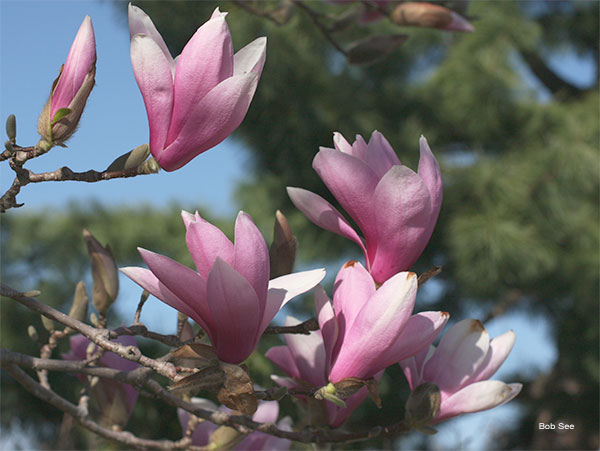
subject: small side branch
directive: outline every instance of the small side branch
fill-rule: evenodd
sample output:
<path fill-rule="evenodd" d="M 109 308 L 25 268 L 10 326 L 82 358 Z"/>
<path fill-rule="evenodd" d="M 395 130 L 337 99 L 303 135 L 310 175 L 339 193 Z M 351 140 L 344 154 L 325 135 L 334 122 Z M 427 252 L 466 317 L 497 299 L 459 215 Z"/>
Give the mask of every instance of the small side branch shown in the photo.
<path fill-rule="evenodd" d="M 270 326 L 265 329 L 264 334 L 300 334 L 309 335 L 311 331 L 315 331 L 319 329 L 318 321 L 314 318 L 310 318 L 302 323 L 292 326 Z"/>

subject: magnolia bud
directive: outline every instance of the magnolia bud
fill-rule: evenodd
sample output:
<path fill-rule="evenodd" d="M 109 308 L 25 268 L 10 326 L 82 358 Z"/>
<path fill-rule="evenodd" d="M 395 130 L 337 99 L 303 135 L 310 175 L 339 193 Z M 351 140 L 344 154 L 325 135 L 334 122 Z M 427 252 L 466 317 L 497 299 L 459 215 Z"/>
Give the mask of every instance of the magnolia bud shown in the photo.
<path fill-rule="evenodd" d="M 208 450 L 227 449 L 233 449 L 239 442 L 245 438 L 245 435 L 241 434 L 233 428 L 228 426 L 220 426 L 214 431 L 210 437 L 210 441 L 208 445 Z"/>
<path fill-rule="evenodd" d="M 84 229 L 83 234 L 84 240 L 86 241 L 91 261 L 93 281 L 93 287 L 92 302 L 94 306 L 101 314 L 105 314 L 108 309 L 117 298 L 119 286 L 118 269 L 109 246 L 103 247 L 100 244 L 88 231 Z"/>
<path fill-rule="evenodd" d="M 75 292 L 72 305 L 69 314 L 70 317 L 82 322 L 86 321 L 89 301 L 84 282 L 80 281 L 76 286 Z"/>
<path fill-rule="evenodd" d="M 29 325 L 27 329 L 28 336 L 36 343 L 40 342 L 39 341 L 39 336 L 36 329 L 33 325 Z"/>
<path fill-rule="evenodd" d="M 424 2 L 409 2 L 407 3 L 402 3 L 395 8 L 391 15 L 391 20 L 398 25 L 403 26 L 416 26 L 440 29 L 450 31 L 457 31 L 470 32 L 475 31 L 473 27 L 468 21 L 458 14 L 451 10 L 440 5 Z"/>
<path fill-rule="evenodd" d="M 148 174 L 157 173 L 159 172 L 161 168 L 157 161 L 152 157 L 151 157 L 144 162 L 141 167 L 143 174 Z"/>
<path fill-rule="evenodd" d="M 17 130 L 16 129 L 16 115 L 12 114 L 8 116 L 6 123 L 6 132 L 9 139 L 12 143 L 15 143 Z"/>
<path fill-rule="evenodd" d="M 297 244 L 297 240 L 293 235 L 286 217 L 280 210 L 277 210 L 275 217 L 273 241 L 269 249 L 270 261 L 270 278 L 272 279 L 292 272 L 295 260 Z"/>
<path fill-rule="evenodd" d="M 98 327 L 99 325 L 99 320 L 98 316 L 94 313 L 92 312 L 90 315 L 90 322 L 94 327 Z"/>
<path fill-rule="evenodd" d="M 45 329 L 49 332 L 53 332 L 55 329 L 55 325 L 54 321 L 50 319 L 43 315 L 41 315 L 41 317 L 42 323 Z"/>
<path fill-rule="evenodd" d="M 150 154 L 150 150 L 148 144 L 143 144 L 122 155 L 113 161 L 105 171 L 106 172 L 111 172 L 122 171 L 130 169 L 135 168 L 142 164 Z"/>
<path fill-rule="evenodd" d="M 347 51 L 347 59 L 350 64 L 361 65 L 366 65 L 371 64 L 386 56 L 401 45 L 407 40 L 408 36 L 403 34 L 396 34 L 392 35 L 380 35 L 370 36 L 354 43 L 350 45 Z"/>
<path fill-rule="evenodd" d="M 439 388 L 433 383 L 426 382 L 416 387 L 407 400 L 405 408 L 405 415 L 406 419 L 413 427 L 426 433 L 432 433 L 433 428 L 429 427 L 429 423 L 439 412 L 441 401 L 441 394 Z"/>

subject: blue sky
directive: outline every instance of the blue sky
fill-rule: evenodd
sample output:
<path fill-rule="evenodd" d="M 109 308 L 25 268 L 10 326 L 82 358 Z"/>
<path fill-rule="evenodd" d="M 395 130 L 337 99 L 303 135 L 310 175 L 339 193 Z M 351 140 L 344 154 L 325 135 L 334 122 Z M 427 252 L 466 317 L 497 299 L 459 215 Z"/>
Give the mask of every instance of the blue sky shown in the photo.
<path fill-rule="evenodd" d="M 129 58 L 129 37 L 125 19 L 110 2 L 88 1 L 0 1 L 0 119 L 2 123 L 9 114 L 16 114 L 18 123 L 18 144 L 25 146 L 35 144 L 39 138 L 36 132 L 37 118 L 48 96 L 51 84 L 65 59 L 80 24 L 86 14 L 91 16 L 95 30 L 98 56 L 96 82 L 78 131 L 68 143 L 68 149 L 55 148 L 48 154 L 31 162 L 28 167 L 36 172 L 51 171 L 65 165 L 76 171 L 92 169 L 102 170 L 118 156 L 148 140 L 147 119 L 142 99 L 134 79 Z M 216 148 L 207 152 L 176 172 L 89 184 L 72 182 L 48 183 L 26 186 L 18 198 L 27 208 L 42 207 L 60 209 L 70 201 L 97 198 L 107 203 L 149 203 L 161 207 L 175 200 L 192 208 L 206 206 L 218 214 L 233 216 L 237 210 L 231 196 L 235 183 L 245 178 L 251 161 L 243 146 L 230 138 Z M 492 337 L 512 328 L 517 334 L 517 343 L 505 366 L 500 370 L 498 378 L 525 366 L 532 372 L 549 369 L 557 356 L 547 323 L 541 319 L 512 314 L 486 325 Z M 482 439 L 495 427 L 501 426 L 514 417 L 515 408 L 507 406 L 498 410 L 459 421 L 470 421 L 467 426 L 443 426 L 436 440 L 440 447 L 447 447 L 469 436 L 468 429 L 475 430 L 476 437 L 461 446 L 473 449 L 483 445 Z M 590 63 L 567 51 L 551 57 L 552 66 L 570 81 L 585 86 L 593 80 L 594 75 Z M 141 317 L 151 328 L 160 332 L 171 333 L 175 323 L 174 310 L 151 298 Z M 118 310 L 128 322 L 132 319 L 135 307 L 130 301 L 139 297 L 139 287 L 123 277 Z M 0 189 L 4 192 L 12 181 L 13 173 L 3 163 L 0 167 Z M 334 275 L 338 268 L 330 266 L 329 272 Z"/>

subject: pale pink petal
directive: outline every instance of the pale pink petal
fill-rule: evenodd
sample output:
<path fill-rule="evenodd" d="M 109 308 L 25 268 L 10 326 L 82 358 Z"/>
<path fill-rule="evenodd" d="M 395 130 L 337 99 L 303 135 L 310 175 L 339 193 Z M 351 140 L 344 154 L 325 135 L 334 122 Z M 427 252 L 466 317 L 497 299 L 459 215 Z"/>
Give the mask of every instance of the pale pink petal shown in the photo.
<path fill-rule="evenodd" d="M 378 181 L 378 177 L 367 164 L 358 158 L 335 150 L 321 148 L 313 160 L 313 167 L 328 188 L 347 213 L 354 219 L 366 238 L 368 248 L 368 239 L 375 231 L 373 196 Z"/>
<path fill-rule="evenodd" d="M 336 208 L 320 196 L 304 189 L 292 187 L 287 187 L 287 191 L 290 198 L 296 207 L 310 220 L 317 225 L 327 230 L 345 237 L 353 241 L 358 244 L 366 255 L 366 249 L 362 240 L 344 217 L 340 214 Z"/>
<path fill-rule="evenodd" d="M 137 34 L 143 34 L 147 35 L 156 43 L 163 53 L 168 61 L 173 73 L 175 68 L 175 63 L 170 52 L 163 39 L 150 18 L 145 12 L 138 7 L 133 5 L 130 3 L 128 7 L 129 31 L 131 40 Z"/>
<path fill-rule="evenodd" d="M 490 409 L 505 403 L 517 396 L 523 386 L 517 383 L 513 384 L 507 384 L 502 381 L 493 381 L 482 381 L 468 385 L 451 396 L 443 402 L 438 416 L 434 419 L 434 423 L 465 413 L 472 413 Z"/>
<path fill-rule="evenodd" d="M 331 428 L 336 428 L 342 425 L 356 408 L 368 397 L 368 391 L 366 387 L 363 387 L 356 393 L 349 398 L 345 400 L 346 406 L 345 408 L 339 407 L 330 402 L 326 402 L 326 405 L 328 413 L 328 421 Z"/>
<path fill-rule="evenodd" d="M 305 271 L 286 275 L 278 277 L 269 281 L 266 305 L 264 311 L 261 324 L 258 331 L 258 339 L 275 316 L 279 310 L 295 297 L 310 290 L 323 280 L 326 273 L 324 269 L 317 269 L 315 270 Z"/>
<path fill-rule="evenodd" d="M 207 294 L 207 289 L 206 280 L 199 274 L 193 270 L 165 256 L 146 250 L 142 248 L 138 248 L 139 253 L 154 275 L 173 293 L 193 310 L 211 330 L 214 324 L 211 315 L 206 298 Z"/>
<path fill-rule="evenodd" d="M 353 155 L 353 149 L 351 144 L 346 140 L 342 134 L 338 132 L 334 132 L 334 139 L 333 137 L 334 145 L 335 149 L 344 153 L 348 154 Z"/>
<path fill-rule="evenodd" d="M 322 336 L 325 348 L 326 358 L 326 371 L 330 371 L 330 364 L 332 361 L 332 355 L 334 347 L 338 338 L 338 326 L 336 316 L 331 302 L 324 289 L 320 285 L 315 288 L 315 309 L 319 326 Z"/>
<path fill-rule="evenodd" d="M 352 145 L 353 149 L 352 155 L 362 160 L 362 161 L 366 161 L 367 148 L 367 144 L 364 139 L 361 135 L 357 134 L 355 137 L 355 141 Z"/>
<path fill-rule="evenodd" d="M 470 381 L 475 382 L 488 379 L 494 375 L 498 369 L 505 361 L 512 349 L 516 340 L 516 334 L 511 330 L 492 339 L 485 359 L 482 363 L 477 374 L 473 375 Z"/>
<path fill-rule="evenodd" d="M 325 350 L 322 337 L 319 331 L 312 332 L 308 335 L 286 334 L 285 337 L 286 342 L 300 374 L 300 378 L 318 387 L 326 384 L 326 376 L 325 372 L 326 361 Z M 288 316 L 285 322 L 285 326 L 292 326 L 300 323 L 300 321 L 292 317 Z"/>
<path fill-rule="evenodd" d="M 233 72 L 233 49 L 230 32 L 223 14 L 211 19 L 201 26 L 187 43 L 178 59 L 174 80 L 174 99 L 173 114 L 166 143 L 166 147 L 176 140 L 198 104 L 211 90 L 224 80 L 232 76 Z"/>
<path fill-rule="evenodd" d="M 186 231 L 191 223 L 193 223 L 197 221 L 204 221 L 200 216 L 197 210 L 194 214 L 188 212 L 184 210 L 182 210 L 181 215 L 185 225 Z"/>
<path fill-rule="evenodd" d="M 379 178 L 383 177 L 392 166 L 401 164 L 395 152 L 385 137 L 379 131 L 374 131 L 369 141 L 365 157 L 365 161 L 377 176 Z"/>
<path fill-rule="evenodd" d="M 196 156 L 220 143 L 239 126 L 246 114 L 258 83 L 258 75 L 253 72 L 244 75 L 234 76 L 223 81 L 204 96 L 202 100 L 194 105 L 193 109 L 189 111 L 185 123 L 178 134 L 165 150 L 163 158 L 159 162 L 162 168 L 168 171 L 176 170 L 184 165 Z"/>
<path fill-rule="evenodd" d="M 288 376 L 298 379 L 300 378 L 300 374 L 294 359 L 288 346 L 277 346 L 269 349 L 265 354 L 265 356 L 272 361 L 284 371 Z M 290 380 L 291 385 L 285 385 L 289 388 L 294 387 L 298 384 Z M 282 386 L 280 379 L 287 379 L 278 377 L 278 380 L 272 379 Z M 272 374 L 272 378 L 277 377 Z"/>
<path fill-rule="evenodd" d="M 424 370 L 423 379 L 436 384 L 443 392 L 453 392 L 464 385 L 479 369 L 486 356 L 489 346 L 489 337 L 482 324 L 479 320 L 467 319 L 459 322 L 450 328 L 442 337 L 435 353 L 427 363 Z"/>
<path fill-rule="evenodd" d="M 473 25 L 464 18 L 452 10 L 450 13 L 452 19 L 450 24 L 446 25 L 443 29 L 450 31 L 471 32 L 475 31 Z"/>
<path fill-rule="evenodd" d="M 260 75 L 264 66 L 266 57 L 266 49 L 267 37 L 259 37 L 235 53 L 234 58 L 234 63 L 233 76 L 242 75 L 250 72 L 254 72 Z"/>
<path fill-rule="evenodd" d="M 86 77 L 95 63 L 96 59 L 96 48 L 94 32 L 92 22 L 90 17 L 86 16 L 83 21 L 72 44 L 61 74 L 58 82 L 52 94 L 50 117 L 53 118 L 57 110 L 61 108 L 67 108 L 81 87 Z"/>
<path fill-rule="evenodd" d="M 335 361 L 329 379 L 334 383 L 348 377 L 369 378 L 386 367 L 386 362 L 382 360 L 382 353 L 395 343 L 403 329 L 413 309 L 417 288 L 417 279 L 416 274 L 403 272 L 397 274 L 385 282 L 368 301 L 357 315 L 350 329 L 346 331 L 343 344 Z M 344 302 L 354 302 L 351 297 Z"/>
<path fill-rule="evenodd" d="M 173 105 L 173 83 L 171 70 L 169 62 L 160 48 L 153 39 L 145 35 L 138 34 L 131 39 L 131 58 L 134 74 L 141 93 L 143 97 L 148 117 L 150 133 L 150 149 L 154 157 L 160 162 L 170 122 Z"/>
<path fill-rule="evenodd" d="M 221 258 L 233 267 L 234 260 L 234 245 L 219 228 L 203 220 L 199 219 L 187 225 L 186 238 L 186 243 L 198 272 L 203 278 L 208 279 L 209 272 L 217 257 Z"/>
<path fill-rule="evenodd" d="M 419 370 L 418 370 L 415 357 L 410 357 L 399 362 L 399 364 L 403 372 L 412 392 L 421 382 L 419 375 Z"/>
<path fill-rule="evenodd" d="M 429 224 L 430 230 L 429 235 L 432 232 L 437 220 L 441 207 L 443 196 L 443 186 L 440 167 L 429 146 L 425 137 L 421 136 L 420 141 L 420 157 L 418 170 L 418 174 L 423 180 L 429 191 L 432 206 L 431 217 Z"/>
<path fill-rule="evenodd" d="M 269 252 L 265 240 L 249 215 L 243 212 L 239 212 L 235 224 L 234 257 L 234 262 L 233 267 L 251 284 L 254 289 L 260 304 L 259 317 L 263 317 L 266 302 L 270 270 L 269 257 Z"/>
<path fill-rule="evenodd" d="M 213 332 L 213 346 L 220 360 L 230 363 L 240 363 L 250 356 L 256 345 L 256 334 L 260 320 L 259 315 L 260 306 L 255 291 L 246 279 L 221 258 L 217 258 L 210 271 L 207 283 L 207 295 L 210 312 L 215 324 L 220 326 Z"/>
<path fill-rule="evenodd" d="M 279 412 L 279 405 L 277 401 L 261 401 L 258 406 L 256 411 L 252 417 L 253 421 L 264 423 L 275 423 L 277 420 Z"/>
<path fill-rule="evenodd" d="M 384 367 L 389 366 L 402 360 L 420 353 L 427 349 L 437 337 L 444 327 L 449 317 L 448 312 L 424 312 L 413 315 L 409 318 L 395 343 L 386 350 L 381 357 Z"/>
<path fill-rule="evenodd" d="M 393 166 L 380 181 L 371 200 L 373 204 L 374 216 L 371 220 L 376 224 L 376 238 L 370 240 L 367 235 L 367 246 L 371 263 L 370 271 L 376 281 L 382 283 L 397 272 L 408 269 L 416 261 L 428 242 L 431 218 L 431 202 L 428 190 L 423 181 L 415 172 L 404 166 Z M 369 246 L 370 241 L 378 244 L 374 253 Z"/>
<path fill-rule="evenodd" d="M 135 267 L 120 268 L 120 271 L 151 294 L 176 310 L 185 314 L 198 323 L 202 328 L 210 336 L 211 332 L 204 320 L 200 316 L 196 310 L 174 294 L 162 283 L 158 279 L 151 271 L 143 268 Z"/>

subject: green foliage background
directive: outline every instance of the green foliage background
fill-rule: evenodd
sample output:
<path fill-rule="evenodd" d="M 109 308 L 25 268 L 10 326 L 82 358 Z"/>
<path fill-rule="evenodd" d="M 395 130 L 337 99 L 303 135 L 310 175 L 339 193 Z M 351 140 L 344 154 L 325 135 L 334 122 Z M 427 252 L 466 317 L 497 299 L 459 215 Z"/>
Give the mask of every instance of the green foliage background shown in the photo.
<path fill-rule="evenodd" d="M 409 29 L 410 38 L 401 48 L 375 64 L 364 67 L 351 66 L 328 44 L 306 15 L 297 10 L 288 24 L 280 26 L 248 13 L 235 4 L 218 3 L 226 11 L 236 50 L 257 36 L 268 35 L 267 64 L 248 115 L 236 134 L 253 152 L 252 179 L 237 189 L 240 206 L 250 211 L 268 239 L 275 209 L 284 210 L 300 243 L 300 262 L 335 261 L 348 254 L 361 258 L 349 243 L 315 227 L 292 207 L 284 186 L 302 186 L 334 201 L 310 166 L 319 146 L 332 146 L 332 131 L 340 131 L 349 139 L 358 132 L 367 138 L 375 128 L 385 134 L 405 164 L 416 169 L 419 134 L 425 135 L 443 166 L 445 200 L 433 238 L 415 268 L 419 273 L 433 264 L 443 265 L 441 297 L 426 308 L 448 310 L 458 319 L 475 306 L 484 316 L 498 307 L 541 315 L 551 323 L 559 357 L 549 374 L 513 375 L 526 384 L 518 399 L 523 412 L 516 429 L 497 433 L 495 447 L 520 449 L 596 449 L 599 445 L 598 385 L 599 215 L 599 119 L 598 83 L 582 89 L 563 80 L 546 64 L 553 52 L 573 52 L 598 61 L 598 2 L 494 2 L 471 2 L 468 10 L 477 32 L 463 35 L 423 29 Z M 81 229 L 86 226 L 102 243 L 110 242 L 120 266 L 140 263 L 135 248 L 140 245 L 191 265 L 184 241 L 179 206 L 163 210 L 147 207 L 74 206 L 63 213 L 11 211 L 2 217 L 2 280 L 18 289 L 41 288 L 44 299 L 66 310 L 76 281 L 89 276 Z M 217 4 L 212 2 L 143 2 L 138 4 L 151 16 L 175 55 L 179 53 L 198 25 L 204 22 Z M 385 408 L 380 411 L 367 404 L 352 417 L 349 428 L 386 423 L 399 416 L 406 394 L 394 381 L 403 380 L 398 368 L 390 368 L 382 382 Z M 36 350 L 24 333 L 28 323 L 42 329 L 39 319 L 3 300 L 0 304 L 2 347 L 35 354 Z M 46 407 L 18 389 L 10 378 L 3 379 L 2 411 L 30 419 L 51 418 Z M 135 414 L 130 428 L 144 436 L 177 438 L 179 431 L 173 414 L 169 423 L 152 402 L 144 400 L 145 418 Z M 562 440 L 536 429 L 541 417 L 575 423 L 575 433 Z M 368 34 L 398 32 L 398 27 L 385 21 L 335 35 L 345 44 Z M 258 383 L 266 385 L 273 366 L 258 354 L 248 362 Z M 311 2 L 311 6 L 337 15 L 343 7 Z M 216 221 L 231 236 L 233 217 Z M 274 2 L 252 2 L 255 7 L 266 10 L 278 5 Z M 283 411 L 296 415 L 292 401 L 285 401 Z M 368 446 L 390 448 L 391 442 L 372 441 Z M 72 446 L 91 446 L 83 435 Z M 278 341 L 272 337 L 263 343 L 263 351 Z M 126 3 L 114 4 L 125 12 Z M 532 78 L 542 87 L 534 90 Z"/>

